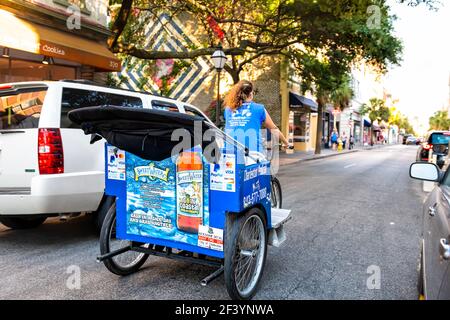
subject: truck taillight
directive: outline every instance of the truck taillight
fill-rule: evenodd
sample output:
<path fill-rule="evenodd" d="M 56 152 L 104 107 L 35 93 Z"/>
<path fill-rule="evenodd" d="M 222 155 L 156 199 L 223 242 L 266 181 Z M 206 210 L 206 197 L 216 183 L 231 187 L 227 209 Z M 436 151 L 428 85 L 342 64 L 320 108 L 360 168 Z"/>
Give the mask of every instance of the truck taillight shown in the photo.
<path fill-rule="evenodd" d="M 59 128 L 40 128 L 38 132 L 38 154 L 39 170 L 40 174 L 55 174 L 64 173 L 64 161 L 63 148 L 60 130 Z"/>

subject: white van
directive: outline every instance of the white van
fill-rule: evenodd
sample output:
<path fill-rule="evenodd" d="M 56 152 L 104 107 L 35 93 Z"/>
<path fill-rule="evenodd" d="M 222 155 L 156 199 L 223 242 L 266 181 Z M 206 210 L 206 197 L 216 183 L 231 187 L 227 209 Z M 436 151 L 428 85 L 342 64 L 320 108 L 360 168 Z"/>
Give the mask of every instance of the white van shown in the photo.
<path fill-rule="evenodd" d="M 16 229 L 36 227 L 43 223 L 47 217 L 59 215 L 63 218 L 82 213 L 92 213 L 95 226 L 100 230 L 105 214 L 115 199 L 104 196 L 104 142 L 90 144 L 90 137 L 68 119 L 67 114 L 70 110 L 89 106 L 108 105 L 164 109 L 177 112 L 186 112 L 205 117 L 203 113 L 193 106 L 174 100 L 148 94 L 100 86 L 81 80 L 25 82 L 20 83 L 0 84 L 0 222 L 8 227 Z"/>

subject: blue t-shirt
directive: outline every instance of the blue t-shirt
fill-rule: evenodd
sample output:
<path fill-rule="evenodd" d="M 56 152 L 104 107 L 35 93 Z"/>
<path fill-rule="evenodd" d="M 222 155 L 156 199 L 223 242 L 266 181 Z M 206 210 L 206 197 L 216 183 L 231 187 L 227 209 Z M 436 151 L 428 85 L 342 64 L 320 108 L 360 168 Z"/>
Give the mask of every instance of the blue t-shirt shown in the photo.
<path fill-rule="evenodd" d="M 337 142 L 338 138 L 338 135 L 335 133 L 333 133 L 331 137 L 331 142 Z"/>
<path fill-rule="evenodd" d="M 226 108 L 224 113 L 225 121 L 225 132 L 233 138 L 245 146 L 251 151 L 256 151 L 263 152 L 261 132 L 261 126 L 266 118 L 266 111 L 264 105 L 251 102 L 244 103 L 233 112 L 230 108 Z"/>

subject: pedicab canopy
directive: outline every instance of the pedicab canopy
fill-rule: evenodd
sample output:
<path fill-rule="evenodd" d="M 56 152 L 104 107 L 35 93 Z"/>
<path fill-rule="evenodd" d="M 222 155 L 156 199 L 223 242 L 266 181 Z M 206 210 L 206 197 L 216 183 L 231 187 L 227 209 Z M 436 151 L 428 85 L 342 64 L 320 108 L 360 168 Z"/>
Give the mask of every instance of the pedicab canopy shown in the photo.
<path fill-rule="evenodd" d="M 210 146 L 209 150 L 218 150 L 214 136 L 206 137 L 205 131 L 212 128 L 202 117 L 179 113 L 160 110 L 112 106 L 92 106 L 69 111 L 68 116 L 71 121 L 81 126 L 85 134 L 95 134 L 105 138 L 108 143 L 121 149 L 132 153 L 146 160 L 160 161 L 172 157 L 172 150 L 177 147 L 181 151 L 188 150 L 200 144 L 203 150 Z M 185 129 L 178 135 L 172 140 L 172 133 L 178 129 Z M 203 154 L 209 162 L 213 162 L 211 155 Z"/>

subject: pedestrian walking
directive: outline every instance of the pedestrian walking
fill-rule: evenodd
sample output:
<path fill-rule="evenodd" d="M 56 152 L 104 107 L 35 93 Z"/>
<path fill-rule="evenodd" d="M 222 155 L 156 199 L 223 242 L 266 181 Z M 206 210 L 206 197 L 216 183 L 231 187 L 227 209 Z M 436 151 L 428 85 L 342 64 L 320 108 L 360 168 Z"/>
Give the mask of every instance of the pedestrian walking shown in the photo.
<path fill-rule="evenodd" d="M 331 137 L 331 142 L 333 151 L 334 150 L 336 150 L 338 145 L 338 134 L 336 130 L 333 130 Z"/>
<path fill-rule="evenodd" d="M 343 146 L 342 146 L 344 150 L 346 148 L 347 138 L 345 131 L 342 135 L 342 142 Z"/>
<path fill-rule="evenodd" d="M 354 138 L 352 134 L 350 135 L 349 144 L 349 150 L 352 150 L 354 147 Z"/>

